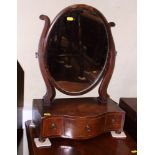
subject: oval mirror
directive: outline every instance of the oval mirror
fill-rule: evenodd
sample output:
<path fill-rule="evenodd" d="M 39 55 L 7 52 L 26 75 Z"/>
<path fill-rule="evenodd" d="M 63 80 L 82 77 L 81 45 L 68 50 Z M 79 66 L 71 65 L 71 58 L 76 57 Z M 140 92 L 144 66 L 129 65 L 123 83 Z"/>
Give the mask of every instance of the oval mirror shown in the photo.
<path fill-rule="evenodd" d="M 104 68 L 108 54 L 108 35 L 105 23 L 106 22 L 101 14 L 95 9 L 91 7 L 86 7 L 78 6 L 76 7 L 70 7 L 62 11 L 56 18 L 53 22 L 51 26 L 47 35 L 46 57 L 47 61 L 47 65 L 51 78 L 54 83 L 55 87 L 64 93 L 69 94 L 83 93 L 92 88 L 98 83 L 101 78 L 103 74 Z"/>

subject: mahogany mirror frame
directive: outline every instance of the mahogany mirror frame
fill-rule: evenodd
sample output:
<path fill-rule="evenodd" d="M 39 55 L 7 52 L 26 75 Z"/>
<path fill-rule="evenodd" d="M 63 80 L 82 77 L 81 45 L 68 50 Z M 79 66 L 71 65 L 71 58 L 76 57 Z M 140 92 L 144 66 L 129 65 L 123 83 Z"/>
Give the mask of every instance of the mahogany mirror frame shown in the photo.
<path fill-rule="evenodd" d="M 40 39 L 38 49 L 38 57 L 40 69 L 46 86 L 46 93 L 43 98 L 44 100 L 45 105 L 47 105 L 51 104 L 56 94 L 55 88 L 62 92 L 63 93 L 69 95 L 81 95 L 86 93 L 93 89 L 97 84 L 101 81 L 98 92 L 99 92 L 99 98 L 102 102 L 103 101 L 109 97 L 107 90 L 113 71 L 115 63 L 115 59 L 116 53 L 115 47 L 111 31 L 111 27 L 115 26 L 116 25 L 112 22 L 108 22 L 104 16 L 96 9 L 90 6 L 82 4 L 77 4 L 68 7 L 62 10 L 55 18 L 51 24 L 51 22 L 48 16 L 44 15 L 40 15 L 40 19 L 45 21 L 44 26 Z M 96 12 L 98 12 L 97 13 L 103 21 L 104 23 L 107 35 L 108 43 L 108 49 L 106 61 L 104 66 L 101 72 L 101 75 L 97 77 L 97 78 L 93 84 L 89 87 L 81 91 L 77 92 L 68 92 L 61 88 L 56 85 L 54 80 L 51 76 L 51 74 L 48 69 L 46 56 L 47 54 L 47 50 L 46 50 L 48 42 L 48 38 L 51 31 L 55 23 L 59 18 L 60 16 L 69 10 L 75 8 L 81 8 Z"/>

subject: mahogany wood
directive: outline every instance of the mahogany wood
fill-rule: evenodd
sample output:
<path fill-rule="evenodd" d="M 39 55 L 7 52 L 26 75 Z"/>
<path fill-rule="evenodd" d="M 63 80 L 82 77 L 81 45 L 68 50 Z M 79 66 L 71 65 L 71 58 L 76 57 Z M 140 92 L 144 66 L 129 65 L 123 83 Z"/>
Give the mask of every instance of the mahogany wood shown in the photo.
<path fill-rule="evenodd" d="M 58 138 L 54 138 L 50 139 L 52 144 L 52 146 L 50 147 L 46 147 L 38 148 L 35 146 L 34 139 L 37 136 L 35 128 L 30 127 L 30 121 L 28 121 L 24 124 L 26 125 L 26 130 L 27 134 L 29 151 L 30 155 L 63 155 L 61 154 L 66 155 L 129 155 L 133 154 L 130 152 L 137 149 L 137 147 L 136 143 L 132 137 L 126 132 L 127 138 L 125 139 L 116 139 L 111 137 L 110 133 L 106 133 L 94 138 L 87 140 L 83 140 L 83 141 Z M 134 155 L 138 154 L 136 153 L 134 153 Z"/>
<path fill-rule="evenodd" d="M 44 81 L 46 85 L 47 89 L 46 89 L 47 91 L 43 98 L 44 98 L 44 104 L 50 104 L 54 98 L 55 96 L 55 89 L 54 87 L 49 80 L 47 73 L 45 67 L 46 69 L 46 65 L 45 52 L 47 51 L 43 50 L 44 48 L 44 41 L 48 30 L 50 26 L 50 20 L 48 16 L 42 15 L 41 14 L 40 19 L 45 21 L 44 27 L 43 29 L 39 43 L 38 51 L 39 63 L 40 68 Z"/>
<path fill-rule="evenodd" d="M 105 103 L 100 102 L 97 98 L 70 98 L 68 99 L 56 99 L 54 100 L 52 105 L 50 106 L 46 106 L 43 104 L 43 100 L 39 99 L 34 99 L 33 102 L 33 120 L 37 127 L 38 131 L 38 135 L 40 138 L 53 137 L 59 137 L 75 139 L 86 139 L 94 137 L 103 133 L 103 132 L 114 131 L 123 131 L 124 118 L 125 114 L 124 111 L 119 108 L 118 104 L 117 104 L 113 101 L 111 99 L 107 99 L 106 103 L 104 102 Z"/>
<path fill-rule="evenodd" d="M 116 103 L 112 101 L 107 93 L 107 88 L 113 72 L 115 61 L 115 54 L 116 54 L 114 42 L 112 36 L 110 27 L 116 26 L 113 22 L 108 22 L 104 16 L 96 9 L 90 6 L 80 4 L 78 5 L 73 5 L 66 8 L 59 13 L 51 24 L 49 17 L 44 15 L 40 15 L 40 19 L 44 20 L 45 22 L 39 44 L 39 63 L 42 75 L 46 85 L 47 91 L 43 99 L 34 100 L 33 107 L 33 120 L 36 126 L 38 137 L 42 140 L 47 137 L 53 137 L 51 138 L 60 137 L 74 139 L 87 139 L 95 137 L 105 132 L 112 131 L 119 132 L 123 130 L 124 120 L 125 115 L 124 111 L 120 109 Z M 53 35 L 57 30 L 54 26 L 57 22 L 60 23 L 71 13 L 76 13 L 73 11 L 77 11 L 76 26 L 76 30 L 70 33 L 65 33 L 65 36 L 57 34 Z M 63 56 L 61 49 L 58 45 L 60 44 L 61 40 L 64 47 L 71 42 L 68 51 L 73 50 L 72 53 L 67 52 L 68 56 L 67 58 L 75 56 L 72 60 L 72 66 L 74 66 L 71 74 L 67 74 L 67 80 L 62 78 L 65 73 L 67 72 L 68 68 L 66 70 L 60 65 L 58 64 L 63 62 L 59 61 L 58 57 Z M 55 88 L 68 95 L 81 95 L 93 89 L 101 80 L 101 84 L 99 88 L 99 97 L 89 98 L 84 98 L 54 99 L 55 95 Z M 84 29 L 89 29 L 91 23 L 95 24 L 96 31 L 100 28 L 99 34 L 104 34 L 102 38 L 96 37 L 97 42 L 95 47 L 92 51 L 93 46 L 88 46 L 94 43 L 94 32 L 91 37 L 88 32 L 92 32 L 92 26 L 90 31 L 84 31 Z M 81 36 L 82 31 L 80 25 L 80 15 L 83 22 L 83 30 L 85 38 L 82 40 Z M 74 77 L 83 81 L 82 70 L 88 82 L 74 81 Z M 85 62 L 84 66 L 90 66 L 85 71 L 81 64 Z M 74 43 L 71 39 L 75 40 L 74 48 L 70 48 Z M 77 38 L 73 35 L 77 30 Z M 78 76 L 74 76 L 74 72 L 76 73 L 77 70 Z M 90 68 L 96 69 L 90 72 Z M 84 47 L 89 49 L 91 50 L 84 50 Z M 62 25 L 56 25 L 57 26 L 62 28 Z M 97 55 L 100 50 L 103 51 Z M 98 57 L 94 60 L 96 54 Z M 52 63 L 57 61 L 60 63 Z M 57 77 L 58 81 L 53 77 Z M 87 39 L 92 37 L 92 40 Z M 85 44 L 81 45 L 83 41 Z M 53 50 L 53 43 L 55 48 Z M 79 61 L 83 59 L 86 61 Z M 56 71 L 54 73 L 50 70 Z M 77 91 L 74 90 L 75 86 Z M 97 59 L 101 57 L 103 59 Z M 70 68 L 70 65 L 66 66 Z M 61 18 L 65 16 L 65 18 Z"/>

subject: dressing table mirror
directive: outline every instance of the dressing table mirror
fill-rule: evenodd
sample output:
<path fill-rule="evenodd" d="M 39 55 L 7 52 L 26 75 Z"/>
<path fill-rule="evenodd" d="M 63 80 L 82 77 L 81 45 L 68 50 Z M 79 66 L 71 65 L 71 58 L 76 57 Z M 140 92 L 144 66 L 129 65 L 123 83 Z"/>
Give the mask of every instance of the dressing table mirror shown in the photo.
<path fill-rule="evenodd" d="M 111 27 L 116 25 L 112 22 L 108 22 L 104 16 L 96 9 L 90 6 L 81 4 L 70 6 L 61 11 L 55 18 L 52 23 L 47 15 L 41 15 L 40 19 L 45 21 L 39 44 L 38 57 L 40 68 L 46 87 L 46 93 L 42 99 L 33 99 L 33 119 L 40 141 L 42 141 L 46 138 L 55 138 L 57 137 L 73 139 L 87 139 L 95 137 L 105 132 L 114 131 L 119 132 L 123 131 L 124 119 L 125 113 L 110 97 L 107 93 L 107 89 L 113 72 L 116 53 L 113 38 L 111 32 Z M 101 81 L 98 93 L 100 94 L 96 97 L 80 97 L 80 95 L 87 93 L 96 87 Z M 61 92 L 70 96 L 69 98 L 55 98 L 56 89 Z M 71 96 L 77 96 L 77 98 L 73 97 Z"/>

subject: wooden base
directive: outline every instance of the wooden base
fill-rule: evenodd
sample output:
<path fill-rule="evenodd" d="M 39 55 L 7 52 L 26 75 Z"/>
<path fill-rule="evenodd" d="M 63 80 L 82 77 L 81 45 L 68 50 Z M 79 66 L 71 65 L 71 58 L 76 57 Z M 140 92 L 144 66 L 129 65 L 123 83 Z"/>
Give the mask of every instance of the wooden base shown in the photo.
<path fill-rule="evenodd" d="M 29 126 L 31 121 L 27 121 L 25 124 L 26 126 L 26 130 L 27 134 L 28 144 L 30 155 L 77 155 L 130 155 L 133 153 L 130 152 L 137 149 L 136 143 L 132 137 L 127 133 L 126 132 L 127 138 L 125 139 L 120 139 L 112 138 L 111 134 L 110 133 L 106 133 L 99 136 L 98 137 L 87 140 L 81 141 L 77 140 L 73 140 L 61 138 L 54 138 L 50 139 L 52 144 L 51 147 L 46 147 L 38 148 L 36 147 L 34 142 L 34 138 L 37 137 L 36 130 L 35 128 Z M 136 153 L 134 154 L 135 155 L 136 155 Z"/>
<path fill-rule="evenodd" d="M 96 98 L 72 98 L 68 99 L 55 99 L 51 105 L 49 106 L 45 106 L 42 99 L 35 99 L 33 102 L 33 121 L 36 126 L 38 135 L 38 137 L 42 139 L 52 137 L 50 138 L 59 137 L 74 139 L 87 139 L 95 137 L 105 132 L 112 131 L 116 131 L 118 132 L 123 131 L 124 120 L 125 114 L 123 110 L 113 101 L 111 99 L 107 99 L 106 102 L 102 103 Z"/>

